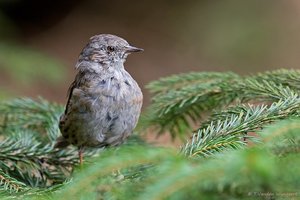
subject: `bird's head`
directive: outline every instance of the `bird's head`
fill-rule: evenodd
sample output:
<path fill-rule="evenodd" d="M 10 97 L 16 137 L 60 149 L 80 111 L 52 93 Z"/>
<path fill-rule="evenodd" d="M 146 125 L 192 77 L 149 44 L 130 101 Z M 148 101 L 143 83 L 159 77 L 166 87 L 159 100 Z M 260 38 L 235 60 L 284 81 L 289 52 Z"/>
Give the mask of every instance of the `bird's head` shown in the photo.
<path fill-rule="evenodd" d="M 116 66 L 119 64 L 123 64 L 130 53 L 143 51 L 143 49 L 131 46 L 127 41 L 117 36 L 109 34 L 102 34 L 91 37 L 89 42 L 84 48 L 80 54 L 76 67 L 77 68 L 84 64 L 86 67 L 86 63 L 98 63 L 104 66 Z"/>

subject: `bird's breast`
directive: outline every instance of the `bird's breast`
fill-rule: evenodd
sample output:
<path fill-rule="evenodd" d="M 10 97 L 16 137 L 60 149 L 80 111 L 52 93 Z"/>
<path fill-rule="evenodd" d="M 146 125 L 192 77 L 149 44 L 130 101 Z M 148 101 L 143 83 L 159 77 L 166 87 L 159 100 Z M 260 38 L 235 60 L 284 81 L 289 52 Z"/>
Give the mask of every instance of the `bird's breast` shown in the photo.
<path fill-rule="evenodd" d="M 141 90 L 135 80 L 125 71 L 125 73 L 119 72 L 118 71 L 114 73 L 109 75 L 110 76 L 100 77 L 94 84 L 92 88 L 91 86 L 91 90 L 90 93 L 95 95 L 96 96 L 101 96 L 101 97 L 110 99 L 113 101 L 123 101 L 129 103 L 133 100 L 137 99 L 142 99 L 142 95 Z"/>

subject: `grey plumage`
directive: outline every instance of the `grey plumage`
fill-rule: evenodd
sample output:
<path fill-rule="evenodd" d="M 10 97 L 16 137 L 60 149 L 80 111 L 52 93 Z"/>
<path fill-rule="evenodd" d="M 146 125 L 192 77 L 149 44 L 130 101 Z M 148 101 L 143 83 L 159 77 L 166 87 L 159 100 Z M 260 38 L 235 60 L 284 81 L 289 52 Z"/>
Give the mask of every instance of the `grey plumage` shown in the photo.
<path fill-rule="evenodd" d="M 93 37 L 82 51 L 76 66 L 77 74 L 74 81 L 69 88 L 67 105 L 64 112 L 61 117 L 59 125 L 62 135 L 58 140 L 56 147 L 63 147 L 72 144 L 81 147 L 87 146 L 92 147 L 113 146 L 121 144 L 132 132 L 136 125 L 140 114 L 143 97 L 141 90 L 136 82 L 124 68 L 124 63 L 127 56 L 132 52 L 142 51 L 142 49 L 130 46 L 124 39 L 110 34 L 101 34 Z"/>

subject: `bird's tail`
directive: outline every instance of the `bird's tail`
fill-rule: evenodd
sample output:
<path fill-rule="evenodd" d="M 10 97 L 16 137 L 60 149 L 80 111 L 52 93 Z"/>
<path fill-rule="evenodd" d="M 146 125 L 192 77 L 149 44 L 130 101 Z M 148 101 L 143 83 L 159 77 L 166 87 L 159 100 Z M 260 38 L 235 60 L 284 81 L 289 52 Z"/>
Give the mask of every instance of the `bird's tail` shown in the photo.
<path fill-rule="evenodd" d="M 62 136 L 61 136 L 57 138 L 56 143 L 54 146 L 54 148 L 64 148 L 68 146 L 69 145 L 71 144 Z"/>

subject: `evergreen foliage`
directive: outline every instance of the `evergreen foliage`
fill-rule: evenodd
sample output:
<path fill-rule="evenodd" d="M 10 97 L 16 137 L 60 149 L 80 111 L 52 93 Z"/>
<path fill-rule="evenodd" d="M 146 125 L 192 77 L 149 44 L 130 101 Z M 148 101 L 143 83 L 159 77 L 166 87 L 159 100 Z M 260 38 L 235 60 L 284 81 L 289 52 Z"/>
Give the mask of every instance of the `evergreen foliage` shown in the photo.
<path fill-rule="evenodd" d="M 100 150 L 90 150 L 85 153 L 86 159 L 83 167 L 77 167 L 78 160 L 76 148 L 70 147 L 64 150 L 54 149 L 54 143 L 59 134 L 58 123 L 59 117 L 63 110 L 62 106 L 48 102 L 42 99 L 35 100 L 24 98 L 0 103 L 0 194 L 2 198 L 53 199 L 173 199 L 294 199 L 299 198 L 300 153 L 300 128 L 299 111 L 300 103 L 299 90 L 300 70 L 278 70 L 244 77 L 231 73 L 198 72 L 176 75 L 152 82 L 147 86 L 154 94 L 153 100 L 140 125 L 140 131 L 155 126 L 160 134 L 170 133 L 173 137 L 191 138 L 179 150 L 154 146 L 143 141 L 139 135 L 134 135 L 126 144 L 119 147 Z"/>
<path fill-rule="evenodd" d="M 208 111 L 220 111 L 227 106 L 236 103 L 263 100 L 276 101 L 280 99 L 288 98 L 291 93 L 298 93 L 299 87 L 299 81 L 300 71 L 294 70 L 288 70 L 282 69 L 277 71 L 262 73 L 255 75 L 246 77 L 242 77 L 232 73 L 226 73 L 194 72 L 186 74 L 182 74 L 160 79 L 149 84 L 148 87 L 154 95 L 152 99 L 152 104 L 143 120 L 145 125 L 153 125 L 158 127 L 160 133 L 164 133 L 165 131 L 169 131 L 173 137 L 184 135 L 192 128 L 192 122 L 197 123 L 201 117 L 205 117 Z"/>

